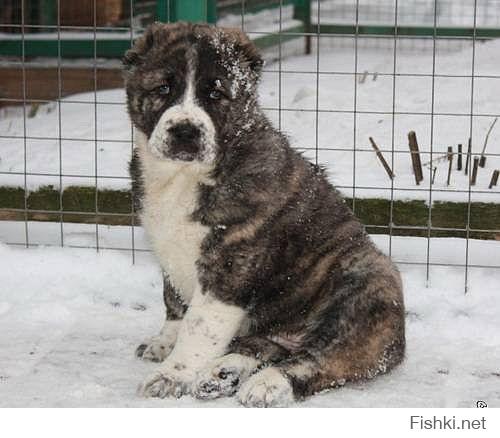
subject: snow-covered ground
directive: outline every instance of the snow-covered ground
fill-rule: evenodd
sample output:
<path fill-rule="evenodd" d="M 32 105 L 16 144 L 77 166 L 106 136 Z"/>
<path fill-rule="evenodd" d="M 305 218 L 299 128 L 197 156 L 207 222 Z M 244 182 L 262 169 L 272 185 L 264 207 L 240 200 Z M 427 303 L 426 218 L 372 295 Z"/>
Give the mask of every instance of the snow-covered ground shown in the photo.
<path fill-rule="evenodd" d="M 131 406 L 165 406 L 230 407 L 238 405 L 234 398 L 202 403 L 187 396 L 179 400 L 145 400 L 135 394 L 137 384 L 157 366 L 134 358 L 134 349 L 141 341 L 160 329 L 163 314 L 161 273 L 150 253 L 137 252 L 135 265 L 131 264 L 130 254 L 118 251 L 95 251 L 90 249 L 48 248 L 25 249 L 0 244 L 0 394 L 0 407 Z M 500 269 L 473 268 L 469 270 L 469 292 L 464 296 L 464 268 L 432 266 L 429 288 L 425 286 L 425 266 L 401 264 L 407 310 L 407 358 L 403 365 L 390 374 L 366 383 L 351 385 L 311 398 L 298 406 L 309 407 L 474 407 L 477 400 L 485 400 L 490 407 L 500 407 L 500 303 L 499 297 Z M 393 255 L 408 262 L 422 262 L 426 239 L 393 237 Z M 443 263 L 460 263 L 456 248 L 463 243 L 458 239 L 433 239 L 434 251 Z M 499 245 L 493 241 L 471 241 L 477 263 L 488 264 L 500 260 Z M 80 244 L 89 244 L 93 235 L 80 232 L 77 225 L 67 224 L 76 228 L 67 231 Z M 387 236 L 373 236 L 380 247 L 387 249 Z"/>
<path fill-rule="evenodd" d="M 396 78 L 393 84 L 393 41 L 360 38 L 356 67 L 353 39 L 322 37 L 320 41 L 319 60 L 320 76 L 316 75 L 318 60 L 317 54 L 291 57 L 267 64 L 260 89 L 261 102 L 274 123 L 290 136 L 293 145 L 315 158 L 314 148 L 318 145 L 318 161 L 329 168 L 332 180 L 346 194 L 353 195 L 352 185 L 356 186 L 355 195 L 361 197 L 391 197 L 391 183 L 367 140 L 370 135 L 375 139 L 395 173 L 393 199 L 429 199 L 430 167 L 424 167 L 424 182 L 419 186 L 415 186 L 408 147 L 407 134 L 411 129 L 416 131 L 422 153 L 422 163 L 430 161 L 431 127 L 434 159 L 442 157 L 448 147 L 462 143 L 465 151 L 471 128 L 470 108 L 475 114 L 472 121 L 474 156 L 480 153 L 488 130 L 496 116 L 500 116 L 500 81 L 498 77 L 500 40 L 476 43 L 474 92 L 472 101 L 471 73 L 472 42 L 437 41 L 435 70 L 437 75 L 453 75 L 466 77 L 431 77 L 433 62 L 431 42 L 401 40 L 397 47 Z M 60 101 L 40 106 L 36 111 L 29 108 L 25 126 L 22 108 L 7 107 L 0 110 L 0 172 L 17 172 L 17 175 L 0 173 L 0 185 L 24 186 L 24 131 L 27 136 L 26 153 L 27 187 L 32 190 L 44 184 L 59 187 L 59 172 L 62 168 L 62 185 L 94 185 L 96 172 L 98 187 L 128 188 L 127 165 L 131 151 L 131 127 L 126 113 L 124 90 L 107 90 L 70 96 Z M 446 186 L 447 160 L 436 162 L 437 171 L 432 200 L 469 201 L 469 182 L 463 173 L 453 171 L 450 186 Z M 488 185 L 493 169 L 500 168 L 500 156 L 490 156 L 485 167 L 479 171 L 477 184 L 471 188 L 471 201 L 500 202 L 500 187 L 489 190 Z M 500 154 L 500 124 L 490 132 L 487 153 Z M 278 47 L 268 50 L 269 59 L 277 58 Z M 433 108 L 435 114 L 432 125 L 430 113 Z M 355 108 L 358 113 L 355 119 L 352 112 Z M 352 73 L 357 70 L 356 81 Z"/>

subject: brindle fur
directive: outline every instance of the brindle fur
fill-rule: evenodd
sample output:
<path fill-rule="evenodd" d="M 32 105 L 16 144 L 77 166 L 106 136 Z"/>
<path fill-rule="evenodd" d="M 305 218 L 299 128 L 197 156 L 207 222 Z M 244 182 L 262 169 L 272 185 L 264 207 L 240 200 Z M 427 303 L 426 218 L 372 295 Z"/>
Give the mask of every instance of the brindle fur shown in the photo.
<path fill-rule="evenodd" d="M 163 273 L 163 289 L 164 303 L 168 312 L 166 316 L 167 320 L 178 320 L 182 319 L 187 309 L 187 304 L 183 300 L 178 292 L 169 280 L 168 275 L 169 274 Z"/>
<path fill-rule="evenodd" d="M 135 125 L 149 137 L 162 113 L 182 93 L 186 71 L 186 53 L 194 48 L 198 57 L 196 77 L 197 96 L 216 126 L 217 148 L 212 185 L 199 185 L 198 207 L 191 218 L 211 228 L 202 245 L 201 256 L 197 262 L 200 285 L 225 302 L 245 307 L 251 323 L 243 336 L 234 340 L 227 351 L 250 355 L 277 365 L 290 380 L 297 399 L 346 382 L 369 378 L 388 371 L 402 361 L 405 349 L 404 306 L 400 276 L 395 266 L 374 245 L 339 193 L 328 181 L 324 171 L 291 148 L 286 137 L 274 129 L 258 106 L 256 89 L 262 61 L 253 44 L 238 30 L 180 23 L 172 25 L 154 24 L 127 54 L 124 61 L 129 113 Z M 246 67 L 248 86 L 239 88 L 237 96 L 214 103 L 203 98 L 205 89 L 215 77 L 224 77 L 228 88 L 234 79 L 225 68 L 227 55 L 217 52 L 211 43 L 215 36 L 236 45 L 234 56 Z M 175 81 L 176 89 L 171 98 L 163 99 L 148 92 L 164 78 Z M 131 170 L 138 209 L 142 194 L 139 158 L 134 154 Z M 169 299 L 176 294 L 165 293 L 165 303 L 175 317 L 182 317 L 184 305 Z"/>

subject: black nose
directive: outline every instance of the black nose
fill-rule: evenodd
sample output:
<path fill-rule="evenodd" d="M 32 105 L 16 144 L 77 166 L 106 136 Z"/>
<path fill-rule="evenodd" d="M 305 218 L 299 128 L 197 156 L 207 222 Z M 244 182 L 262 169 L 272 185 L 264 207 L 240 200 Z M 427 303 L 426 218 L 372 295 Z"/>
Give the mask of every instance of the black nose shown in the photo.
<path fill-rule="evenodd" d="M 176 141 L 183 143 L 187 143 L 192 142 L 196 140 L 200 137 L 200 130 L 195 126 L 189 123 L 181 123 L 169 128 L 168 131 Z"/>

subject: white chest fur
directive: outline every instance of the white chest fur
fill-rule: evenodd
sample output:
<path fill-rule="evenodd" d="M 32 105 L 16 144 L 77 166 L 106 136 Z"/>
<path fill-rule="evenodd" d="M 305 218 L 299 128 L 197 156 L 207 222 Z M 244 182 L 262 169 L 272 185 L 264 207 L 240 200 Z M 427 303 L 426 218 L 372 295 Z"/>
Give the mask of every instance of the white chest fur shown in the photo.
<path fill-rule="evenodd" d="M 141 159 L 144 187 L 143 209 L 141 215 L 142 223 L 148 234 L 150 241 L 162 267 L 169 276 L 171 282 L 188 304 L 198 283 L 196 263 L 200 255 L 200 246 L 209 229 L 190 219 L 190 215 L 196 209 L 198 188 L 200 182 L 210 183 L 207 175 L 210 169 L 208 165 L 197 162 L 185 162 L 160 159 L 152 154 L 147 148 L 139 144 L 139 154 Z"/>

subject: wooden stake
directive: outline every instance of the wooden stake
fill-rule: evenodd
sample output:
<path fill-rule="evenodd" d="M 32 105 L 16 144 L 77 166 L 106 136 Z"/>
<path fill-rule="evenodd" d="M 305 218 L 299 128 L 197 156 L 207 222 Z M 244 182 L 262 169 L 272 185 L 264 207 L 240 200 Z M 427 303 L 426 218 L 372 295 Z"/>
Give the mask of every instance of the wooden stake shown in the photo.
<path fill-rule="evenodd" d="M 389 166 L 382 154 L 380 150 L 375 142 L 372 137 L 369 137 L 370 142 L 385 170 L 391 180 L 393 179 L 395 175 Z"/>
<path fill-rule="evenodd" d="M 490 134 L 498 119 L 498 117 L 496 117 L 490 126 L 485 138 L 485 140 L 481 154 L 480 163 L 479 162 L 480 167 L 484 168 L 486 163 L 486 159 L 485 152 Z"/>
<path fill-rule="evenodd" d="M 422 166 L 420 157 L 419 152 L 418 142 L 417 141 L 416 134 L 413 130 L 408 133 L 409 146 L 411 153 L 412 164 L 414 172 L 416 184 L 419 185 L 423 178 Z"/>
<path fill-rule="evenodd" d="M 473 165 L 473 169 L 471 181 L 470 180 L 471 185 L 475 185 L 476 183 L 478 170 L 479 162 L 479 157 L 475 156 L 477 157 L 474 157 Z"/>
<path fill-rule="evenodd" d="M 492 187 L 497 185 L 499 177 L 500 172 L 498 169 L 493 171 L 489 186 L 489 189 L 492 189 Z"/>
<path fill-rule="evenodd" d="M 422 163 L 422 167 L 429 167 L 436 163 L 438 163 L 442 161 L 447 160 L 447 153 L 444 153 L 444 154 L 437 156 L 437 158 L 433 156 L 432 161 L 429 161 L 423 164 Z"/>
<path fill-rule="evenodd" d="M 458 144 L 458 148 L 457 163 L 457 169 L 458 171 L 462 170 L 462 144 Z"/>
<path fill-rule="evenodd" d="M 451 185 L 450 184 L 451 175 L 453 159 L 453 151 L 452 147 L 448 147 L 448 151 L 447 154 L 449 163 L 447 181 L 447 186 Z"/>
<path fill-rule="evenodd" d="M 432 186 L 434 183 L 437 170 L 437 166 L 433 168 L 432 178 L 431 182 Z"/>
<path fill-rule="evenodd" d="M 360 76 L 359 80 L 359 84 L 363 84 L 365 82 L 368 75 L 368 71 L 365 70 L 363 74 Z"/>
<path fill-rule="evenodd" d="M 470 159 L 471 157 L 471 138 L 469 138 L 468 145 L 468 147 L 466 159 L 465 172 L 464 170 L 465 175 L 467 175 L 469 170 Z"/>

